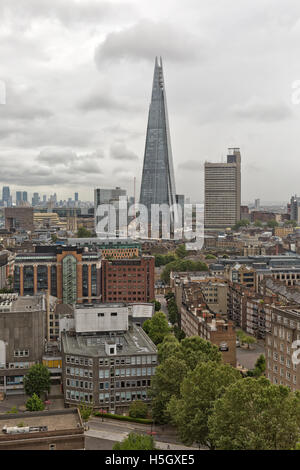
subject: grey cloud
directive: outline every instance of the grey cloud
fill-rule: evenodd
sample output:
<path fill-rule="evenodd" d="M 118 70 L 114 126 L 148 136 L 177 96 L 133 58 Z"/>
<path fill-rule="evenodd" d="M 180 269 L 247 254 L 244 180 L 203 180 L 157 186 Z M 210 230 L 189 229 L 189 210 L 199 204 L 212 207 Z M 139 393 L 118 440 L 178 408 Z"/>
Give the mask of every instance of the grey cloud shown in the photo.
<path fill-rule="evenodd" d="M 134 11 L 132 4 L 128 2 L 113 3 L 108 1 L 88 0 L 81 2 L 73 0 L 2 0 L 0 6 L 0 19 L 14 22 L 19 21 L 29 26 L 34 19 L 58 20 L 63 24 L 67 26 L 77 24 L 84 24 L 88 23 L 96 25 L 112 20 L 119 20 L 123 17 L 130 17 Z"/>
<path fill-rule="evenodd" d="M 132 151 L 127 148 L 126 145 L 122 144 L 115 144 L 111 146 L 110 153 L 110 157 L 115 160 L 138 160 L 138 156 Z"/>
<path fill-rule="evenodd" d="M 30 120 L 46 119 L 52 116 L 54 114 L 50 110 L 45 107 L 35 92 L 31 87 L 22 87 L 22 89 L 15 87 L 11 82 L 4 80 L 6 88 L 6 104 L 0 107 L 0 119 L 5 121 L 10 120 L 31 121 Z"/>
<path fill-rule="evenodd" d="M 178 165 L 178 169 L 180 170 L 187 171 L 202 171 L 204 170 L 204 166 L 203 162 L 199 161 L 189 160 L 185 162 Z"/>
<path fill-rule="evenodd" d="M 244 119 L 257 120 L 268 122 L 279 121 L 285 120 L 291 118 L 293 114 L 290 108 L 284 103 L 265 103 L 255 98 L 249 101 L 243 105 L 237 105 L 232 107 L 231 110 L 232 114 L 236 117 Z"/>
<path fill-rule="evenodd" d="M 128 103 L 124 102 L 120 97 L 116 98 L 109 95 L 107 91 L 102 93 L 98 92 L 92 94 L 83 100 L 77 105 L 79 109 L 87 112 L 92 111 L 97 111 L 101 110 L 108 111 L 122 111 L 126 112 L 131 111 L 135 111 L 135 112 L 139 110 L 138 106 Z"/>
<path fill-rule="evenodd" d="M 157 54 L 168 58 L 168 61 L 180 62 L 194 59 L 196 55 L 195 51 L 200 49 L 198 45 L 197 49 L 194 43 L 194 39 L 189 33 L 185 33 L 176 27 L 166 22 L 155 22 L 144 19 L 132 26 L 117 32 L 113 32 L 107 35 L 106 39 L 98 46 L 95 52 L 95 60 L 97 65 L 101 70 L 103 62 L 113 62 L 124 59 L 139 60 L 148 60 L 152 61 Z"/>

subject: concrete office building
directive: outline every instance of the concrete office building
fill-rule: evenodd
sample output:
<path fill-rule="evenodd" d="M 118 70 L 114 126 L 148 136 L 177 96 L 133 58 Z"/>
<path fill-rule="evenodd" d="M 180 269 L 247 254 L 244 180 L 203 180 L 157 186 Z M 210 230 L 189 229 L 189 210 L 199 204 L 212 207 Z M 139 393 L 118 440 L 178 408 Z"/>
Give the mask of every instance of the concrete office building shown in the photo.
<path fill-rule="evenodd" d="M 122 215 L 124 219 L 124 223 L 127 228 L 127 208 L 127 192 L 119 187 L 117 187 L 113 189 L 98 188 L 94 190 L 94 214 L 95 231 L 97 235 L 102 237 L 109 236 L 118 236 L 120 229 L 124 229 L 123 225 L 121 221 L 119 221 L 120 211 L 119 205 L 121 200 L 125 202 L 124 210 L 126 211 L 126 217 L 124 213 Z M 99 232 L 99 227 L 98 225 L 104 217 L 108 217 L 108 220 L 114 220 L 115 227 L 111 227 L 109 225 Z M 103 215 L 98 214 L 99 208 L 102 205 L 109 205 L 108 211 Z M 115 221 L 113 218 L 115 215 Z"/>
<path fill-rule="evenodd" d="M 137 400 L 149 401 L 148 390 L 157 365 L 157 348 L 143 330 L 128 319 L 128 310 L 125 304 L 100 304 L 94 307 L 80 306 L 75 311 L 74 325 L 69 327 L 69 331 L 62 331 L 61 338 L 64 395 L 66 404 L 76 406 L 82 401 L 92 403 L 94 407 L 109 412 L 120 414 L 127 411 L 132 401 Z"/>
<path fill-rule="evenodd" d="M 241 157 L 239 148 L 230 148 L 227 158 L 227 163 L 213 163 L 205 162 L 205 204 L 204 223 L 206 228 L 224 228 L 234 226 L 240 219 L 241 195 Z"/>
<path fill-rule="evenodd" d="M 40 295 L 29 297 L 20 297 L 16 294 L 0 294 L 0 393 L 7 395 L 19 393 L 24 393 L 23 384 L 23 377 L 27 374 L 29 368 L 36 363 L 41 362 L 43 354 L 46 335 L 46 304 L 44 295 Z"/>

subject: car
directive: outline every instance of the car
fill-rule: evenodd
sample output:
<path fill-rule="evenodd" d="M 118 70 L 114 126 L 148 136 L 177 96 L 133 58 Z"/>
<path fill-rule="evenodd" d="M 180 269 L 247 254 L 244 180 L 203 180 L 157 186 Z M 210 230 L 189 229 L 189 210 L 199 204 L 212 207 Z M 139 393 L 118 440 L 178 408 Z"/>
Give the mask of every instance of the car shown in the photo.
<path fill-rule="evenodd" d="M 238 340 L 236 340 L 236 347 L 240 347 L 240 341 Z"/>

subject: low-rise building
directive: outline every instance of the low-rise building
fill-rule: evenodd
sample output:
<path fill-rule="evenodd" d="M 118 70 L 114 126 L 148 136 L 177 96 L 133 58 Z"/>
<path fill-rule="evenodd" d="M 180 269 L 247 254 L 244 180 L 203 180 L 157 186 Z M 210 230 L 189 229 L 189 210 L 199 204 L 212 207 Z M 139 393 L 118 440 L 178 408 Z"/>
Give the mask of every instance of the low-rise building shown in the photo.
<path fill-rule="evenodd" d="M 0 294 L 0 392 L 6 395 L 24 393 L 23 379 L 31 366 L 42 361 L 46 336 L 46 304 L 44 295 L 39 295 L 28 297 L 20 297 L 16 294 Z"/>
<path fill-rule="evenodd" d="M 78 409 L 72 409 L 70 410 L 58 410 L 37 412 L 10 414 L 0 414 L 0 450 L 8 450 L 12 451 L 21 450 L 84 450 L 85 446 L 84 426 Z"/>
<path fill-rule="evenodd" d="M 148 392 L 157 364 L 157 351 L 156 347 L 144 331 L 129 319 L 128 309 L 125 304 L 110 304 L 100 304 L 94 307 L 80 306 L 75 310 L 74 321 L 64 328 L 61 334 L 61 342 L 63 373 L 63 384 L 65 404 L 69 406 L 76 406 L 82 401 L 93 404 L 96 409 L 102 409 L 108 412 L 120 414 L 127 411 L 132 401 L 137 400 L 150 401 Z"/>

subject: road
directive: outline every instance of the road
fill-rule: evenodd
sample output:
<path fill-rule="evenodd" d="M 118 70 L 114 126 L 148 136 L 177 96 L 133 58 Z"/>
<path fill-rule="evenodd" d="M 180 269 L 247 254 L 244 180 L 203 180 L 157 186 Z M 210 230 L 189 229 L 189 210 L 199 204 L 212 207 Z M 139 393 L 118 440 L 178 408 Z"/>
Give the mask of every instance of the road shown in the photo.
<path fill-rule="evenodd" d="M 251 345 L 251 349 L 247 349 L 243 347 L 237 347 L 236 350 L 237 362 L 247 369 L 253 369 L 255 365 L 256 361 L 261 354 L 265 354 L 265 350 L 263 342 L 258 342 L 258 343 Z"/>
<path fill-rule="evenodd" d="M 177 440 L 175 429 L 167 426 L 153 426 L 127 422 L 111 420 L 105 418 L 102 423 L 102 418 L 91 418 L 88 423 L 89 429 L 85 432 L 86 440 L 86 449 L 98 449 L 103 448 L 103 443 L 105 440 L 107 446 L 112 446 L 114 442 L 120 441 L 127 437 L 130 432 L 135 432 L 141 434 L 148 434 L 152 431 L 155 432 L 154 437 L 156 443 L 156 447 L 160 449 L 187 450 L 200 450 L 196 447 L 186 447 Z"/>
<path fill-rule="evenodd" d="M 164 295 L 160 294 L 157 294 L 156 296 L 156 300 L 160 302 L 161 304 L 161 311 L 167 315 L 168 318 L 168 316 L 167 303 L 165 297 L 164 299 Z"/>

